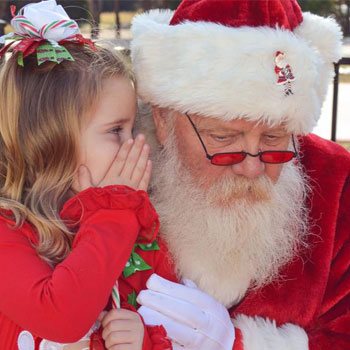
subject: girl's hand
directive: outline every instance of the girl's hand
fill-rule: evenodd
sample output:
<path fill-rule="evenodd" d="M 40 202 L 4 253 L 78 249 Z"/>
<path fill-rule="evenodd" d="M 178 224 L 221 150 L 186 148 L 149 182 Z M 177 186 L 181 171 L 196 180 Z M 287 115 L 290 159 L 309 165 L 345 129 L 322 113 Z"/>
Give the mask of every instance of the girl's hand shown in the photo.
<path fill-rule="evenodd" d="M 138 313 L 124 309 L 113 309 L 106 314 L 103 319 L 102 322 L 103 329 L 102 336 L 105 342 L 105 347 L 109 350 L 141 350 L 142 348 L 144 333 L 144 325 Z"/>
<path fill-rule="evenodd" d="M 84 350 L 89 349 L 89 340 L 84 340 L 86 341 L 81 341 L 74 343 L 65 345 L 63 348 L 63 350 Z"/>
<path fill-rule="evenodd" d="M 131 139 L 122 144 L 112 164 L 102 180 L 98 184 L 94 185 L 92 182 L 91 174 L 89 169 L 83 165 L 78 169 L 78 187 L 80 192 L 90 187 L 102 187 L 110 185 L 125 185 L 137 189 L 146 191 L 150 180 L 151 170 L 151 162 L 148 158 L 150 149 L 149 145 L 145 143 L 144 135 L 139 134 L 134 141 Z"/>

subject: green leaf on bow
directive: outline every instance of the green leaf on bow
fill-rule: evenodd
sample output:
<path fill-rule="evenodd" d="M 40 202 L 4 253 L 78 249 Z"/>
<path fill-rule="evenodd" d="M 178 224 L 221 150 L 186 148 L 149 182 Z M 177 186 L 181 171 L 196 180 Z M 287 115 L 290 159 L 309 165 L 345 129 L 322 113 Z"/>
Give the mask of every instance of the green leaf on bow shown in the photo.
<path fill-rule="evenodd" d="M 62 62 L 63 60 L 74 61 L 74 59 L 67 49 L 65 47 L 61 46 L 60 46 L 56 48 L 56 52 L 58 63 Z"/>
<path fill-rule="evenodd" d="M 146 251 L 151 251 L 160 250 L 159 246 L 157 242 L 158 241 L 153 241 L 152 243 L 146 244 L 137 244 L 137 245 L 141 250 Z"/>
<path fill-rule="evenodd" d="M 141 256 L 133 251 L 123 271 L 123 274 L 125 278 L 126 278 L 138 271 L 141 271 L 150 270 L 151 268 L 143 259 Z"/>
<path fill-rule="evenodd" d="M 40 45 L 37 49 L 37 57 L 38 65 L 40 65 L 45 62 L 48 61 L 58 63 L 56 52 L 54 47 L 50 43 L 46 43 L 42 45 Z"/>
<path fill-rule="evenodd" d="M 19 52 L 17 59 L 17 62 L 19 66 L 24 67 L 24 63 L 23 54 L 22 52 Z"/>
<path fill-rule="evenodd" d="M 136 302 L 137 295 L 135 291 L 131 292 L 133 293 L 128 294 L 127 300 L 128 304 L 132 305 L 133 307 L 137 308 L 138 304 L 137 306 L 137 300 Z"/>
<path fill-rule="evenodd" d="M 48 42 L 39 46 L 37 49 L 37 57 L 38 65 L 42 65 L 41 64 L 48 61 L 58 63 L 58 64 L 65 60 L 74 61 L 74 59 L 72 56 L 65 47 L 58 45 L 52 45 L 52 44 Z"/>

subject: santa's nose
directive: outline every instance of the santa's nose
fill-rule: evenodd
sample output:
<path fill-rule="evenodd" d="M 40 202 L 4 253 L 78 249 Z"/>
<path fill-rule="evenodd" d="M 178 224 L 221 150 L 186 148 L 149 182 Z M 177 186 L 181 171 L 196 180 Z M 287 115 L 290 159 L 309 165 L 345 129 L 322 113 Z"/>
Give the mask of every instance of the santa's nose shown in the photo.
<path fill-rule="evenodd" d="M 257 178 L 263 174 L 265 170 L 265 164 L 258 158 L 260 157 L 253 157 L 249 155 L 247 155 L 245 159 L 241 162 L 232 166 L 232 169 L 236 175 L 239 175 L 244 176 L 250 179 L 254 179 Z"/>

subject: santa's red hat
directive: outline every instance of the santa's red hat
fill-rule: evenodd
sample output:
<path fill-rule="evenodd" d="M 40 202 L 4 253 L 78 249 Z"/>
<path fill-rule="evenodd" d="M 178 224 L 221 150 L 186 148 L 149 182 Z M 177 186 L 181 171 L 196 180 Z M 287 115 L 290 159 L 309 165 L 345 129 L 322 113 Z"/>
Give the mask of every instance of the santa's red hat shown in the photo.
<path fill-rule="evenodd" d="M 139 94 L 143 100 L 157 106 L 172 108 L 181 112 L 196 113 L 200 115 L 228 120 L 239 118 L 255 121 L 264 121 L 271 124 L 285 122 L 290 131 L 297 133 L 308 133 L 316 125 L 327 89 L 334 72 L 333 63 L 340 59 L 341 41 L 342 36 L 340 28 L 333 19 L 320 17 L 309 13 L 302 13 L 296 0 L 184 0 L 175 12 L 154 10 L 134 17 L 132 28 L 133 38 L 131 47 L 134 67 L 138 81 Z"/>

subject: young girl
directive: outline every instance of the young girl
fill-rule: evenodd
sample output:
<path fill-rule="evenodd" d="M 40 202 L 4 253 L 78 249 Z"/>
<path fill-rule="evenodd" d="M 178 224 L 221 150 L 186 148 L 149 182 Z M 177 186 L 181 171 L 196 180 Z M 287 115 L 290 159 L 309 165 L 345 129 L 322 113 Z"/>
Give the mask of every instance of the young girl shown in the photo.
<path fill-rule="evenodd" d="M 80 35 L 66 29 L 73 28 L 69 18 L 62 18 L 63 9 L 57 6 L 54 0 L 27 6 L 12 22 L 15 29 L 21 19 L 23 26 L 17 29 L 15 39 L 19 41 L 12 54 L 2 65 L 0 73 L 0 326 L 0 350 L 69 349 L 102 349 L 107 348 L 135 350 L 144 349 L 171 349 L 163 327 L 145 327 L 135 310 L 137 293 L 145 287 L 145 282 L 155 270 L 169 279 L 175 279 L 169 273 L 163 245 L 154 241 L 159 225 L 158 218 L 145 192 L 150 178 L 151 165 L 148 159 L 149 148 L 141 134 L 132 140 L 136 101 L 133 77 L 124 61 L 110 49 L 95 47 Z M 130 310 L 120 309 L 104 316 L 99 314 L 109 307 L 112 288 L 119 278 L 120 303 Z M 98 318 L 104 323 L 103 340 L 95 322 Z M 58 39 L 53 29 L 59 27 L 60 21 L 66 21 Z M 34 34 L 25 31 L 29 27 Z"/>

